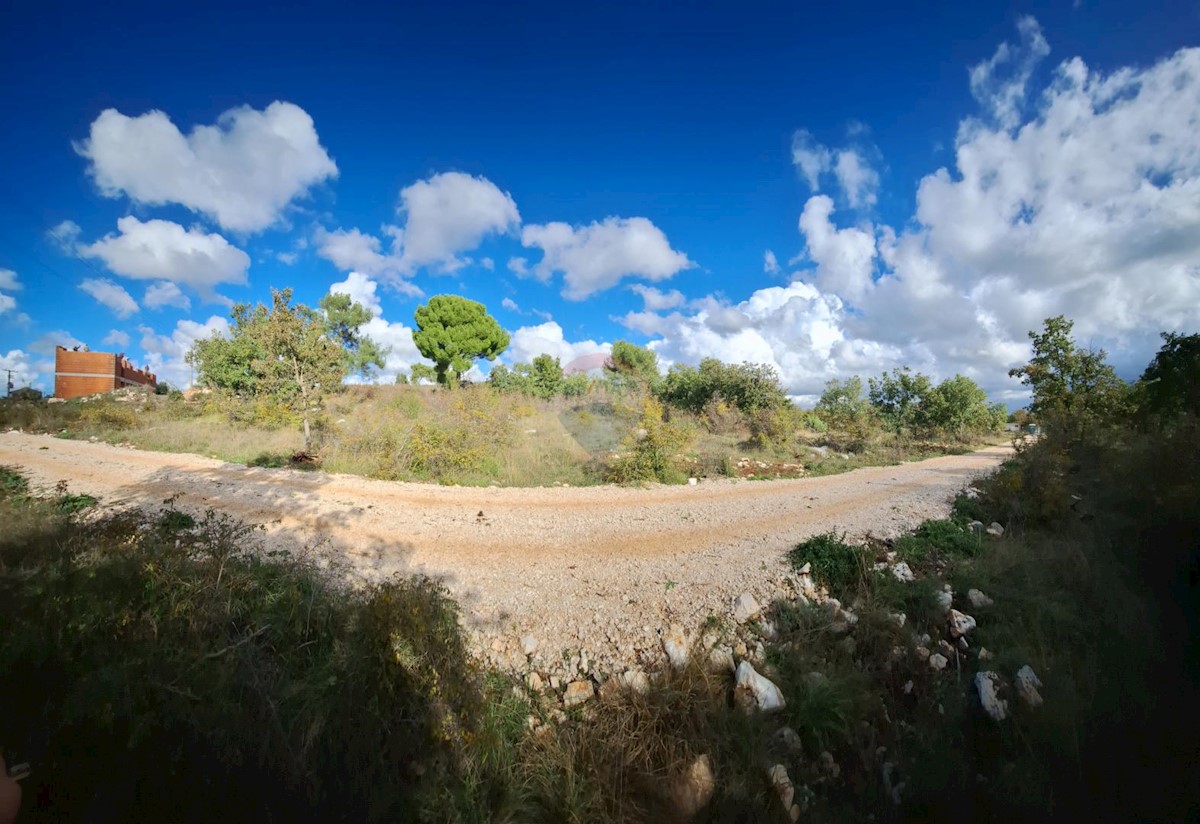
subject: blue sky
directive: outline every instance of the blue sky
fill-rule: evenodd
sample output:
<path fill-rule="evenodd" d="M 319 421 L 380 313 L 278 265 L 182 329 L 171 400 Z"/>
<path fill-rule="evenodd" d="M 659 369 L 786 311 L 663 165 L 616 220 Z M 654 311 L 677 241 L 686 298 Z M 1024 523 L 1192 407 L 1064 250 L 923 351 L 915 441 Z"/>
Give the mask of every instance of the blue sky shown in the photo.
<path fill-rule="evenodd" d="M 410 338 L 413 311 L 424 297 L 449 291 L 483 301 L 514 337 L 507 361 L 549 352 L 567 361 L 623 338 L 653 346 L 665 365 L 710 356 L 772 363 L 792 394 L 808 400 L 831 377 L 872 374 L 905 362 L 940 377 L 964 371 L 1001 399 L 1019 403 L 1022 392 L 1005 374 L 1028 355 L 1025 333 L 1050 314 L 1067 313 L 1085 342 L 1106 347 L 1123 373 L 1133 378 L 1153 352 L 1158 331 L 1200 328 L 1200 51 L 1200 8 L 1194 3 L 950 4 L 918 15 L 892 4 L 703 3 L 501 4 L 207 4 L 197 9 L 150 4 L 30 4 L 6 10 L 0 32 L 0 100 L 9 116 L 0 137 L 0 366 L 17 370 L 17 381 L 51 389 L 54 343 L 125 352 L 178 385 L 189 380 L 181 357 L 196 336 L 222 332 L 230 301 L 267 300 L 270 287 L 290 286 L 310 305 L 332 288 L 349 292 L 380 314 L 366 331 L 393 347 L 385 379 L 418 359 Z"/>

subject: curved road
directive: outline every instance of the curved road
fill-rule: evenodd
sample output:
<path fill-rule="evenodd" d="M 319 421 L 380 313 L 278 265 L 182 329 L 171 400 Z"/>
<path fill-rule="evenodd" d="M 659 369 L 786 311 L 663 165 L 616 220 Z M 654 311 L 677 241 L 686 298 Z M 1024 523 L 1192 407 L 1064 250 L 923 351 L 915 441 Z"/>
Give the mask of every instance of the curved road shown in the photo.
<path fill-rule="evenodd" d="M 12 432 L 0 434 L 0 464 L 22 467 L 35 483 L 49 486 L 65 479 L 73 491 L 94 494 L 107 504 L 156 507 L 175 494 L 182 509 L 220 511 L 267 527 L 265 542 L 283 548 L 318 547 L 350 562 L 355 570 L 369 577 L 418 572 L 443 578 L 479 635 L 512 638 L 531 631 L 550 649 L 587 647 L 595 657 L 631 660 L 630 652 L 655 653 L 655 631 L 671 619 L 696 624 L 710 613 L 727 614 L 730 600 L 744 590 L 769 599 L 786 573 L 783 552 L 803 538 L 833 529 L 854 534 L 892 535 L 946 513 L 954 493 L 997 466 L 1012 452 L 1007 446 L 890 467 L 869 468 L 829 477 L 764 482 L 719 480 L 684 487 L 466 488 L 376 481 L 353 476 L 246 467 L 192 455 L 149 452 Z"/>

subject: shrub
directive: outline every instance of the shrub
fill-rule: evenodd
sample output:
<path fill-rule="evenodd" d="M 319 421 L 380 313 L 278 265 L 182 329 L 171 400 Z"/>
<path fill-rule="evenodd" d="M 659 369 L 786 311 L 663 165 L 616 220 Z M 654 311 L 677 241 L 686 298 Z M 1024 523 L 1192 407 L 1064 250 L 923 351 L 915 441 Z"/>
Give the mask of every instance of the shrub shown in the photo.
<path fill-rule="evenodd" d="M 678 453 L 689 445 L 695 434 L 685 425 L 663 421 L 663 406 L 654 398 L 648 398 L 644 401 L 642 414 L 637 424 L 622 442 L 623 452 L 609 463 L 606 474 L 609 480 L 618 483 L 636 483 L 650 481 L 658 481 L 664 483 L 679 483 L 686 477 L 675 465 Z"/>
<path fill-rule="evenodd" d="M 83 407 L 79 416 L 79 422 L 85 426 L 101 428 L 124 429 L 133 428 L 137 423 L 137 416 L 134 410 L 128 404 L 116 402 L 106 399 L 90 402 Z"/>
<path fill-rule="evenodd" d="M 866 547 L 849 545 L 844 542 L 845 536 L 830 532 L 809 539 L 799 544 L 788 553 L 789 562 L 797 570 L 810 563 L 813 579 L 826 586 L 833 595 L 840 597 L 853 589 L 867 574 L 871 567 L 871 553 Z"/>

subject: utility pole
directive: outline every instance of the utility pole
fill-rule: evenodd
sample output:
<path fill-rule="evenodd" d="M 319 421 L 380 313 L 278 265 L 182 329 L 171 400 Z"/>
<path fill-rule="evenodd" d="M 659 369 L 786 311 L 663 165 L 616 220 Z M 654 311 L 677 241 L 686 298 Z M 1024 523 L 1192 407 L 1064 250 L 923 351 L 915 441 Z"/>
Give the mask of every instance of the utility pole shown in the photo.
<path fill-rule="evenodd" d="M 14 385 L 12 379 L 14 369 L 5 369 L 7 376 L 7 396 L 11 396 Z"/>

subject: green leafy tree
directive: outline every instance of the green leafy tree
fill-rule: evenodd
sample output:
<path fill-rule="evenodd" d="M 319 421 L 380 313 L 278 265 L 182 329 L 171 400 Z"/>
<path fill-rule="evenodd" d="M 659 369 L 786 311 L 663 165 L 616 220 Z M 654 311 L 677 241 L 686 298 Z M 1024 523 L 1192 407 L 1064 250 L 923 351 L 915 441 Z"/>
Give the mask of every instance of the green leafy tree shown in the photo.
<path fill-rule="evenodd" d="M 1033 400 L 1029 408 L 1042 424 L 1057 430 L 1070 440 L 1078 439 L 1098 424 L 1110 423 L 1124 412 L 1130 389 L 1107 362 L 1105 351 L 1079 348 L 1071 336 L 1073 324 L 1062 315 L 1046 319 L 1042 332 L 1029 332 L 1033 345 L 1033 358 L 1024 366 L 1010 370 L 1009 375 L 1017 378 L 1032 390 Z"/>
<path fill-rule="evenodd" d="M 870 434 L 873 426 L 872 411 L 869 401 L 863 395 L 863 384 L 860 377 L 853 376 L 844 380 L 832 379 L 828 382 L 814 410 L 829 429 L 848 435 L 853 442 L 863 442 Z"/>
<path fill-rule="evenodd" d="M 254 333 L 256 320 L 250 304 L 238 303 L 231 310 L 231 323 L 227 337 L 215 332 L 210 338 L 197 340 L 184 359 L 195 369 L 195 384 L 240 395 L 256 395 L 260 377 L 253 365 L 265 355 L 260 340 Z"/>
<path fill-rule="evenodd" d="M 715 358 L 704 358 L 697 369 L 680 364 L 673 366 L 658 384 L 657 392 L 664 401 L 679 408 L 699 412 L 717 396 L 747 414 L 781 407 L 789 402 L 786 394 L 780 385 L 776 371 L 770 365 L 745 362 L 740 364 L 727 364 Z"/>
<path fill-rule="evenodd" d="M 960 374 L 945 380 L 927 393 L 919 410 L 918 419 L 926 428 L 961 437 L 965 437 L 994 429 L 996 424 L 994 411 L 988 407 L 986 393 L 969 377 Z"/>
<path fill-rule="evenodd" d="M 432 382 L 437 382 L 437 372 L 435 368 L 428 364 L 418 362 L 413 364 L 410 368 L 410 372 L 412 383 L 419 384 L 423 379 Z"/>
<path fill-rule="evenodd" d="M 620 385 L 648 388 L 654 386 L 660 379 L 657 357 L 652 350 L 623 340 L 619 340 L 614 343 L 605 368 L 608 373 L 617 378 Z"/>
<path fill-rule="evenodd" d="M 373 312 L 343 293 L 329 293 L 319 301 L 319 307 L 324 314 L 328 335 L 342 346 L 347 374 L 359 374 L 369 380 L 375 368 L 383 369 L 390 347 L 382 347 L 375 341 L 361 332 L 361 327 L 374 318 Z"/>
<path fill-rule="evenodd" d="M 1173 333 L 1162 333 L 1163 344 L 1140 378 L 1137 390 L 1139 411 L 1145 415 L 1162 416 L 1185 414 L 1200 416 L 1200 334 L 1184 335 Z"/>
<path fill-rule="evenodd" d="M 559 394 L 563 385 L 564 377 L 562 368 L 559 359 L 545 353 L 534 358 L 530 366 L 530 381 L 533 395 L 546 399 L 552 398 Z"/>
<path fill-rule="evenodd" d="M 421 354 L 435 363 L 437 382 L 444 386 L 455 386 L 461 374 L 467 371 L 475 360 L 482 358 L 493 360 L 507 348 L 510 338 L 493 317 L 488 314 L 483 304 L 453 295 L 439 295 L 430 299 L 429 303 L 418 307 L 415 314 L 417 329 L 413 334 L 413 340 Z"/>
<path fill-rule="evenodd" d="M 934 387 L 930 378 L 922 373 L 914 373 L 907 367 L 894 369 L 890 375 L 886 373 L 877 378 L 869 378 L 869 402 L 886 426 L 896 433 L 917 427 L 923 423 L 921 419 L 923 407 L 933 393 Z"/>

